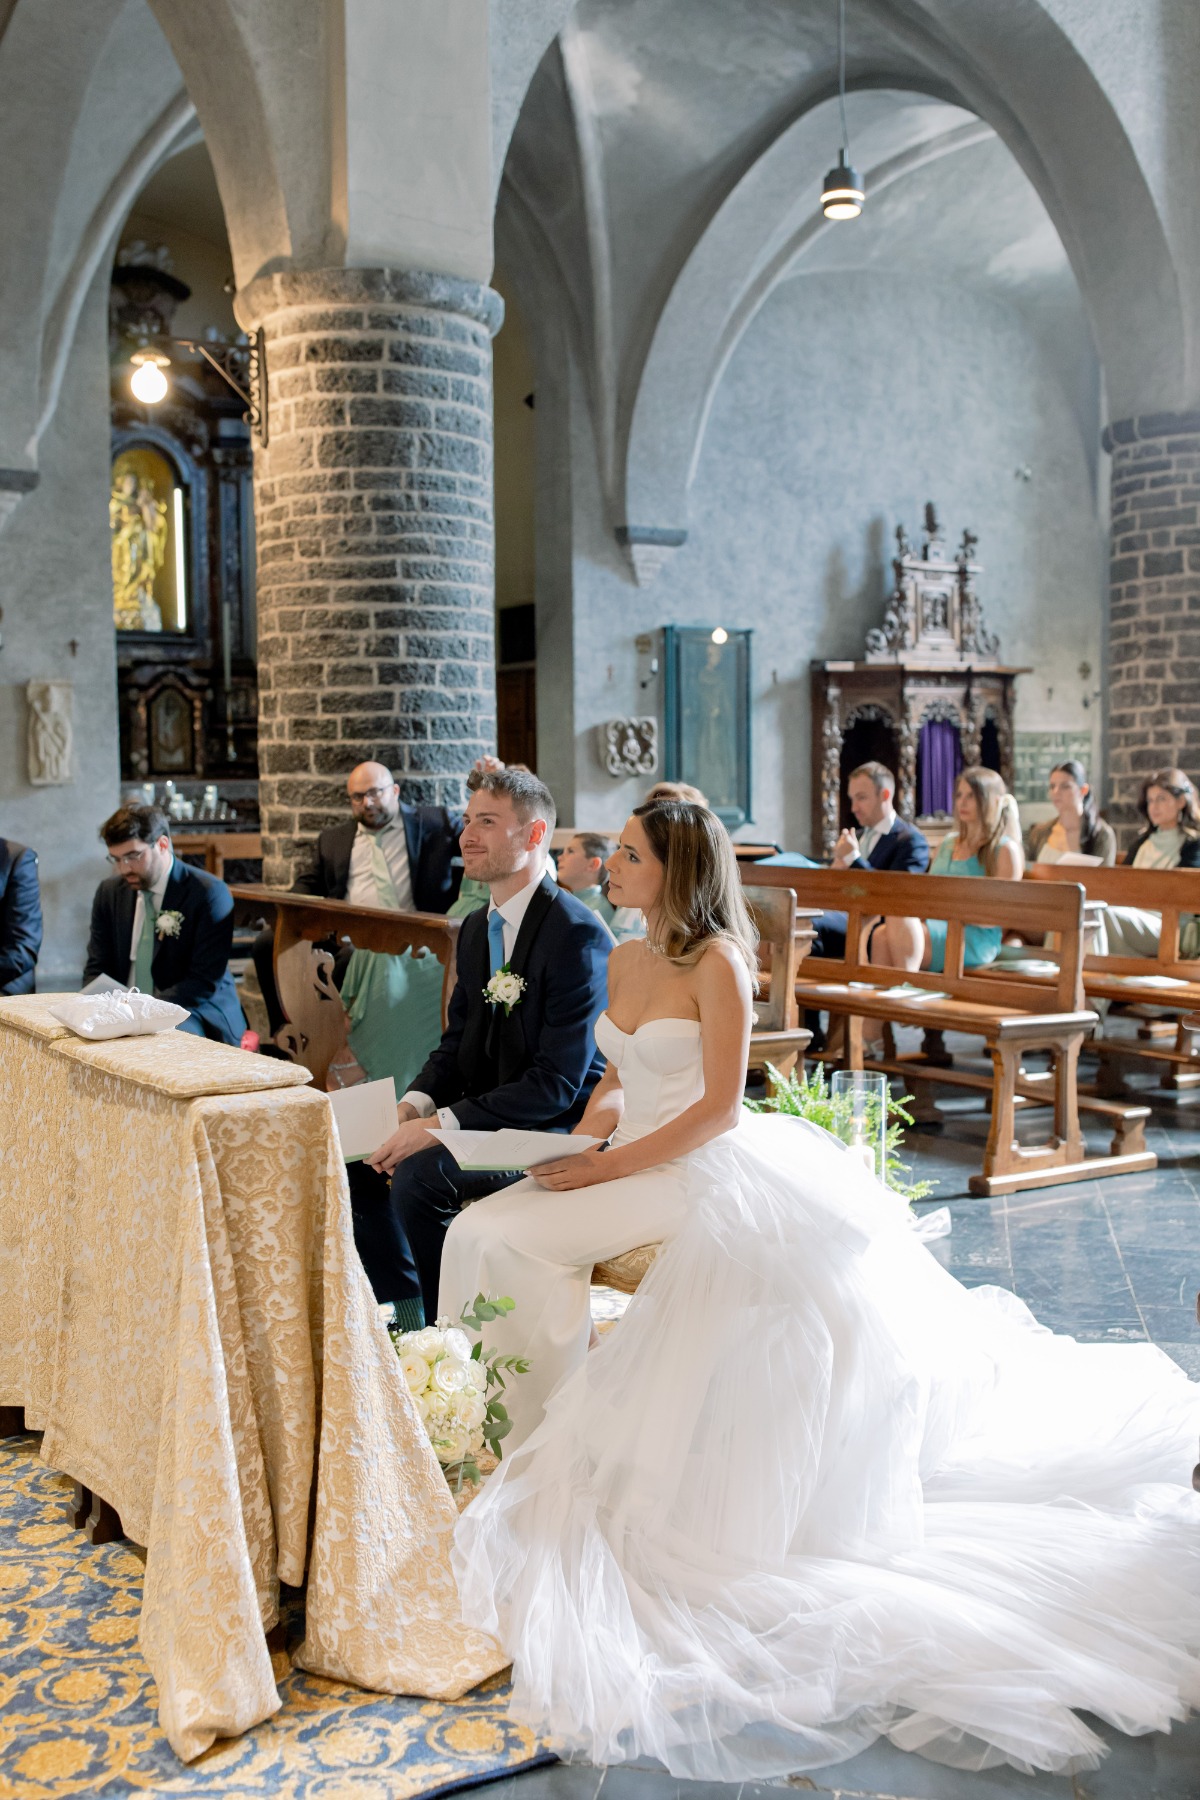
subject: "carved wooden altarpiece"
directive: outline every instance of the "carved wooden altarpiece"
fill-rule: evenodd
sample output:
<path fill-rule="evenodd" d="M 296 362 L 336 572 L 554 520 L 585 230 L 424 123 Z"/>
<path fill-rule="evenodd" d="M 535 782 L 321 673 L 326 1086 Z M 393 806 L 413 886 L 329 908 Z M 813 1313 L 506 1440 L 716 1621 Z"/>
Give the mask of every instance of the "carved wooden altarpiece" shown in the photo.
<path fill-rule="evenodd" d="M 960 765 L 980 764 L 997 769 L 1011 788 L 1013 776 L 1013 724 L 1016 678 L 1029 670 L 1000 663 L 998 640 L 987 630 L 976 584 L 982 568 L 974 559 L 976 536 L 965 530 L 957 553 L 948 554 L 932 503 L 926 507 L 923 545 L 915 551 L 902 524 L 896 529 L 895 583 L 882 626 L 867 633 L 864 660 L 812 662 L 813 800 L 812 854 L 829 859 L 841 827 L 853 823 L 845 791 L 851 769 L 873 759 L 892 767 L 897 777 L 896 810 L 937 840 L 951 824 L 947 801 L 922 811 L 918 795 L 929 790 L 929 771 L 920 765 L 933 748 L 928 726 L 942 724 L 958 735 L 951 747 Z"/>

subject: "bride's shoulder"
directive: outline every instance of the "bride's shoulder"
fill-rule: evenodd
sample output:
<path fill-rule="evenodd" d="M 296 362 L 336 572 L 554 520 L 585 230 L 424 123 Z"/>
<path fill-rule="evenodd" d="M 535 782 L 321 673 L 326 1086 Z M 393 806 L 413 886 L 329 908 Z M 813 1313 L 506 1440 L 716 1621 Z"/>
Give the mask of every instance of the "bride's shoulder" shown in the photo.
<path fill-rule="evenodd" d="M 622 974 L 630 969 L 635 961 L 645 957 L 647 953 L 644 941 L 639 939 L 630 939 L 617 945 L 610 951 L 608 959 L 609 983 L 611 987 L 614 978 L 619 980 Z"/>
<path fill-rule="evenodd" d="M 716 998 L 733 994 L 750 997 L 751 981 L 745 958 L 739 946 L 728 937 L 714 937 L 707 944 L 695 967 L 696 979 L 702 992 L 706 990 Z"/>

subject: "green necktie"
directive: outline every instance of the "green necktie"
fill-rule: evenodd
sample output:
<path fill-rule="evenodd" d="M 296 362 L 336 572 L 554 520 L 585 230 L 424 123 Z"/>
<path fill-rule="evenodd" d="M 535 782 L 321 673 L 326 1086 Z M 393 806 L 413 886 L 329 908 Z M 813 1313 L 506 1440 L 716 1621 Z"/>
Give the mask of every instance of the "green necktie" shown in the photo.
<path fill-rule="evenodd" d="M 370 845 L 372 872 L 378 896 L 378 905 L 382 908 L 392 910 L 400 910 L 400 901 L 381 846 L 376 836 L 372 834 L 370 838 Z"/>
<path fill-rule="evenodd" d="M 155 926 L 158 914 L 153 894 L 148 891 L 142 891 L 143 911 L 142 929 L 139 937 L 135 960 L 135 984 L 141 993 L 153 995 L 152 963 L 155 949 Z"/>

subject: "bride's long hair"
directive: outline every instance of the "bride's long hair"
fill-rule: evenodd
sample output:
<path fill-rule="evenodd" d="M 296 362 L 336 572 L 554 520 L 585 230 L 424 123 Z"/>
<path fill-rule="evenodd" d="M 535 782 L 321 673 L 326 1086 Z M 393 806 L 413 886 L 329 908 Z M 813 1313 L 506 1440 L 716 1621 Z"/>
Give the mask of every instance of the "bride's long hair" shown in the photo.
<path fill-rule="evenodd" d="M 714 939 L 730 941 L 742 957 L 756 986 L 758 934 L 747 907 L 732 845 L 722 822 L 707 808 L 681 801 L 654 801 L 635 809 L 655 858 L 662 864 L 665 873 L 655 949 L 680 966 L 694 965 Z"/>

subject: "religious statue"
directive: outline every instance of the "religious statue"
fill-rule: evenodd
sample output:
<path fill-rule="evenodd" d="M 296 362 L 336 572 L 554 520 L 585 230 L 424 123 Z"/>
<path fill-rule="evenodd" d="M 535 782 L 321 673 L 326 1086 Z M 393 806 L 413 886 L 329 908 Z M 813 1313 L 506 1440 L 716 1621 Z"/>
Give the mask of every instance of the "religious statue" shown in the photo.
<path fill-rule="evenodd" d="M 153 593 L 155 581 L 165 559 L 168 533 L 167 504 L 157 499 L 152 486 L 135 471 L 127 469 L 116 477 L 110 496 L 114 617 L 117 630 L 163 631 L 162 615 Z"/>
<path fill-rule="evenodd" d="M 29 681 L 25 689 L 29 709 L 27 739 L 28 777 L 31 785 L 65 785 L 71 783 L 72 721 L 73 686 L 67 681 Z"/>

